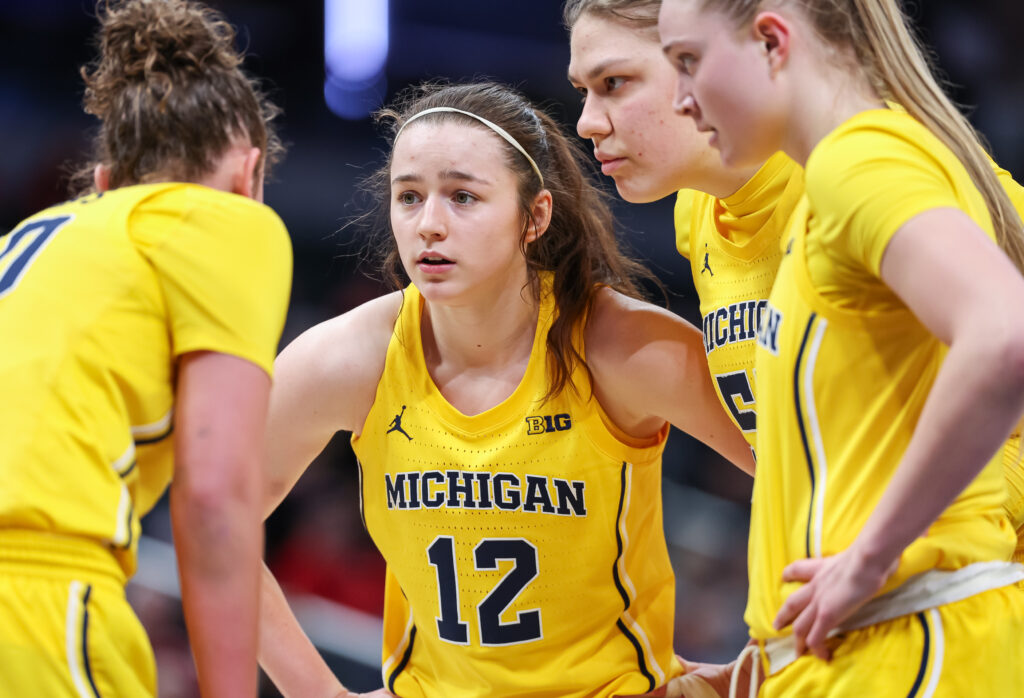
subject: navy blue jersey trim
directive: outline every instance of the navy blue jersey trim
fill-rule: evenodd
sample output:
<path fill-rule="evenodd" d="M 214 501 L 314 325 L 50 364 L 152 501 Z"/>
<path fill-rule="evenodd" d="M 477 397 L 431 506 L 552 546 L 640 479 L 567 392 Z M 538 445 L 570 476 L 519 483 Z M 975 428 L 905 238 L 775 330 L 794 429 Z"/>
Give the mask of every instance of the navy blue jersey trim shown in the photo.
<path fill-rule="evenodd" d="M 920 612 L 915 615 L 921 624 L 923 632 L 923 646 L 922 657 L 918 673 L 914 684 L 908 694 L 908 698 L 914 698 L 918 693 L 924 680 L 925 675 L 928 662 L 930 647 L 930 634 L 926 618 L 923 612 Z"/>
<path fill-rule="evenodd" d="M 129 549 L 132 545 L 134 533 L 133 532 L 132 522 L 134 517 L 134 501 L 131 500 L 126 524 L 128 531 L 128 539 L 124 546 L 125 549 Z"/>
<path fill-rule="evenodd" d="M 87 641 L 89 616 L 88 609 L 88 603 L 91 593 L 91 584 L 86 589 L 83 599 L 83 613 L 81 645 L 84 669 L 93 693 L 96 698 L 101 698 L 93 677 L 89 658 Z"/>
<path fill-rule="evenodd" d="M 360 458 L 356 458 L 358 480 L 359 502 L 359 509 L 361 521 L 364 529 L 369 533 L 365 518 L 364 495 L 363 470 Z"/>
<path fill-rule="evenodd" d="M 613 578 L 615 585 L 619 592 L 624 604 L 624 612 L 629 609 L 630 603 L 629 597 L 621 581 L 618 570 L 618 563 L 623 554 L 623 545 L 620 527 L 623 512 L 626 483 L 626 473 L 628 464 L 623 461 L 620 476 L 620 495 L 617 513 L 615 521 L 615 530 L 617 549 L 617 554 L 613 564 Z M 634 647 L 637 653 L 639 670 L 644 677 L 648 679 L 649 685 L 648 691 L 652 691 L 656 686 L 656 682 L 646 664 L 642 647 L 637 639 L 629 630 L 620 618 L 616 620 L 616 625 Z"/>
<path fill-rule="evenodd" d="M 804 423 L 802 404 L 800 390 L 800 376 L 807 342 L 816 317 L 816 313 L 812 313 L 808 321 L 798 354 L 794 371 L 794 402 L 798 424 L 805 456 L 809 471 L 811 488 L 805 539 L 806 557 L 812 557 L 811 548 L 811 530 L 813 517 L 814 499 L 816 482 L 815 481 L 814 466 Z"/>
<path fill-rule="evenodd" d="M 615 585 L 619 592 L 624 604 L 624 611 L 629 609 L 630 601 L 627 593 L 621 582 L 618 570 L 618 563 L 623 553 L 623 544 L 620 529 L 621 518 L 624 506 L 624 500 L 626 481 L 626 475 L 627 463 L 623 462 L 620 475 L 620 495 L 615 523 L 615 533 L 617 548 L 617 554 L 613 562 L 613 578 Z"/>
<path fill-rule="evenodd" d="M 647 691 L 653 691 L 656 686 L 656 682 L 653 676 L 648 669 L 645 662 L 642 648 L 639 642 L 634 635 L 630 632 L 621 619 L 617 619 L 616 624 L 619 629 L 635 648 L 637 654 L 639 667 L 641 673 L 648 681 L 648 686 Z"/>
<path fill-rule="evenodd" d="M 407 648 L 399 664 L 392 673 L 388 680 L 388 690 L 396 695 L 395 690 L 395 683 L 399 675 L 407 665 L 410 660 L 417 630 L 415 624 L 411 629 Z"/>

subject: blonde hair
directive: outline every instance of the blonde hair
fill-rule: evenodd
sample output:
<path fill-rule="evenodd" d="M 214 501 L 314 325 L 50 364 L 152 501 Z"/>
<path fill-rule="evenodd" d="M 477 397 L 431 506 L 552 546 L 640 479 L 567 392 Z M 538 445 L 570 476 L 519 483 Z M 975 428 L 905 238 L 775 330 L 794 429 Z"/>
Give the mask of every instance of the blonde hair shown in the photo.
<path fill-rule="evenodd" d="M 656 30 L 662 0 L 567 0 L 563 7 L 563 24 L 570 32 L 582 15 L 587 14 L 599 17 L 611 19 L 626 24 L 630 24 L 641 30 Z"/>
<path fill-rule="evenodd" d="M 991 217 L 998 243 L 1020 271 L 1024 274 L 1024 225 L 997 177 L 980 135 L 946 94 L 934 75 L 931 64 L 920 43 L 909 28 L 907 19 L 895 0 L 777 0 L 783 4 L 795 5 L 803 11 L 823 40 L 853 54 L 873 88 L 881 98 L 898 104 L 935 134 L 963 164 L 983 197 Z M 765 3 L 764 0 L 701 0 L 703 8 L 721 12 L 739 23 L 751 22 Z"/>

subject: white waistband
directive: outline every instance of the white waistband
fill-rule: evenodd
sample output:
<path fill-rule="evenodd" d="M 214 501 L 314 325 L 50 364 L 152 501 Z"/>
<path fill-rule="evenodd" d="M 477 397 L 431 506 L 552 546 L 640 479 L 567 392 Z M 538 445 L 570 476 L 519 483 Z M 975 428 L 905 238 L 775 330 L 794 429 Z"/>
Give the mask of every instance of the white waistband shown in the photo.
<path fill-rule="evenodd" d="M 873 599 L 827 635 L 832 636 L 962 600 L 982 592 L 1016 583 L 1024 578 L 1024 564 L 996 561 L 975 563 L 953 571 L 931 570 L 910 578 L 899 587 Z M 795 639 L 789 636 L 766 639 L 763 650 L 768 661 L 768 675 L 776 674 L 797 659 Z M 757 671 L 758 657 L 757 645 L 746 647 L 734 669 L 733 684 L 737 681 L 738 673 L 747 656 L 753 656 L 754 668 L 752 674 Z M 734 692 L 731 686 L 729 698 L 734 698 Z"/>

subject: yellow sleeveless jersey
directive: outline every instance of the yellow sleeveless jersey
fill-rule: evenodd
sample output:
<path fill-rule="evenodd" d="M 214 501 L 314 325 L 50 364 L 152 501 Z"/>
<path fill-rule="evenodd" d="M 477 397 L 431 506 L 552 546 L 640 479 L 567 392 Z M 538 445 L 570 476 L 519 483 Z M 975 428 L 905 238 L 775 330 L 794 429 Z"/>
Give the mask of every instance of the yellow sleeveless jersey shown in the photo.
<path fill-rule="evenodd" d="M 0 527 L 8 544 L 22 531 L 58 534 L 55 540 L 96 541 L 99 559 L 114 554 L 125 576 L 134 573 L 140 517 L 150 509 L 171 480 L 175 357 L 190 351 L 209 350 L 240 356 L 270 371 L 285 317 L 291 272 L 291 245 L 282 222 L 268 207 L 243 197 L 192 184 L 168 183 L 126 187 L 61 204 L 27 219 L 0 240 L 0 460 Z"/>
<path fill-rule="evenodd" d="M 690 189 L 678 192 L 675 214 L 676 240 L 678 251 L 690 261 L 694 284 L 699 297 L 707 361 L 722 403 L 753 449 L 756 442 L 757 419 L 754 365 L 755 336 L 782 254 L 779 243 L 789 217 L 803 193 L 803 170 L 781 151 L 768 160 L 757 173 L 734 194 L 722 200 Z"/>
<path fill-rule="evenodd" d="M 939 207 L 960 207 L 992 236 L 987 208 L 962 165 L 926 128 L 906 114 L 877 109 L 854 116 L 822 140 L 810 156 L 806 170 L 806 194 L 793 215 L 784 245 L 785 253 L 758 335 L 756 361 L 761 401 L 773 408 L 762 413 L 748 555 L 750 583 L 746 620 L 755 638 L 775 637 L 772 622 L 786 597 L 800 585 L 781 582 L 783 567 L 799 558 L 834 555 L 849 546 L 872 513 L 906 448 L 947 350 L 880 280 L 881 257 L 892 235 L 914 215 Z M 924 534 L 909 546 L 883 592 L 928 569 L 956 569 L 981 560 L 1008 560 L 1016 538 L 1003 512 L 1006 490 L 999 454 Z"/>
<path fill-rule="evenodd" d="M 582 398 L 569 390 L 543 403 L 549 384 L 545 341 L 554 310 L 553 295 L 544 291 L 531 357 L 520 385 L 504 402 L 476 416 L 466 416 L 449 404 L 434 385 L 424 363 L 420 325 L 423 297 L 410 285 L 388 349 L 385 368 L 362 432 L 351 439 L 361 467 L 362 505 L 366 527 L 389 565 L 384 620 L 383 675 L 385 686 L 402 698 L 490 696 L 604 696 L 645 692 L 684 672 L 673 654 L 674 580 L 663 535 L 661 500 L 661 457 L 668 428 L 646 444 L 631 440 L 612 425 L 595 400 Z M 582 396 L 590 394 L 585 370 L 576 370 L 574 378 Z"/>

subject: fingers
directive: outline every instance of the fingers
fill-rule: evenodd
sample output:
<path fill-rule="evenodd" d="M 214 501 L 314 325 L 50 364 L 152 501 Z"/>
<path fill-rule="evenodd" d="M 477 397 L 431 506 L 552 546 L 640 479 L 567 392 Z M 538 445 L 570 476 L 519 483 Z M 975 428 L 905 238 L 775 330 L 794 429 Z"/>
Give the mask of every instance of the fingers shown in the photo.
<path fill-rule="evenodd" d="M 808 584 L 797 590 L 790 595 L 783 604 L 778 613 L 773 623 L 773 627 L 777 630 L 781 630 L 790 624 L 804 609 L 813 598 L 814 584 Z"/>
<path fill-rule="evenodd" d="M 831 659 L 831 653 L 826 643 L 829 633 L 836 624 L 834 614 L 820 608 L 818 608 L 813 619 L 813 623 L 808 630 L 806 634 L 806 645 L 814 655 L 822 659 L 827 660 Z"/>
<path fill-rule="evenodd" d="M 820 569 L 825 562 L 827 558 L 807 558 L 793 562 L 784 568 L 782 579 L 786 582 L 806 582 L 811 580 Z"/>

